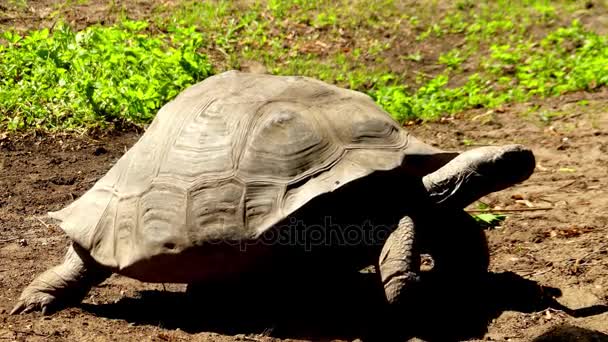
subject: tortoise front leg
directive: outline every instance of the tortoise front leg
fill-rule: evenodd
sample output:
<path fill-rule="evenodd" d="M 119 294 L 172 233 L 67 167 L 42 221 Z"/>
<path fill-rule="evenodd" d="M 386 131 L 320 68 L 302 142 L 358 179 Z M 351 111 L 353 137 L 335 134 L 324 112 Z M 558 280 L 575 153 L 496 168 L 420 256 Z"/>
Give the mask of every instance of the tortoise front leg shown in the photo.
<path fill-rule="evenodd" d="M 489 253 L 485 234 L 477 222 L 468 214 L 462 210 L 432 206 L 427 210 L 423 210 L 412 217 L 406 216 L 401 219 L 396 230 L 392 232 L 384 244 L 380 255 L 378 267 L 388 304 L 408 303 L 420 280 L 420 253 L 429 253 L 434 261 L 433 273 L 451 282 L 458 281 L 463 284 L 474 283 L 486 274 L 489 266 Z"/>
<path fill-rule="evenodd" d="M 86 251 L 72 243 L 65 256 L 62 264 L 52 267 L 34 279 L 23 291 L 18 301 L 12 310 L 10 315 L 30 312 L 36 310 L 41 310 L 44 315 L 53 310 L 70 303 L 74 303 L 83 299 L 90 289 L 110 276 L 111 272 L 102 268 L 93 261 Z"/>
<path fill-rule="evenodd" d="M 383 246 L 379 260 L 379 271 L 387 300 L 389 304 L 395 304 L 402 303 L 420 280 L 419 276 L 420 264 L 419 254 L 416 248 L 415 228 L 413 220 L 409 216 L 405 216 L 400 221 L 396 230 L 391 233 Z"/>

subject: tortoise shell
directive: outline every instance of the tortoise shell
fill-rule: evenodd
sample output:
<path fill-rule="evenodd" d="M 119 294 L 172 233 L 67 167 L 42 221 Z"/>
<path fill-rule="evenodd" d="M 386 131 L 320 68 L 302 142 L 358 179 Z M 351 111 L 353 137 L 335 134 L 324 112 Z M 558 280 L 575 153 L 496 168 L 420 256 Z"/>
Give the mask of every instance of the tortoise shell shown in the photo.
<path fill-rule="evenodd" d="M 187 89 L 161 108 L 145 133 L 90 190 L 62 210 L 49 213 L 51 217 L 60 220 L 60 225 L 73 241 L 85 248 L 97 262 L 108 267 L 122 269 L 160 254 L 179 254 L 190 247 L 200 245 L 207 241 L 254 239 L 317 196 L 333 191 L 347 183 L 379 170 L 388 170 L 403 166 L 408 155 L 428 153 L 431 148 L 415 139 L 366 95 L 302 76 L 278 76 L 228 71 L 211 77 Z"/>

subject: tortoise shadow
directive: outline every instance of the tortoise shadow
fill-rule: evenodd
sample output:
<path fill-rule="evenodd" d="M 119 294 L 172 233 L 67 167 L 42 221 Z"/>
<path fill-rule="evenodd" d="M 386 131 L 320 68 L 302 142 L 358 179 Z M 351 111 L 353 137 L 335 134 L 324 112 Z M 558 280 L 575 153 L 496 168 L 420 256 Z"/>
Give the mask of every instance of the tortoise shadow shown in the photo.
<path fill-rule="evenodd" d="M 362 338 L 366 340 L 402 340 L 414 336 L 430 341 L 454 341 L 482 337 L 487 331 L 488 323 L 505 311 L 536 312 L 549 308 L 559 309 L 578 317 L 598 314 L 608 310 L 607 306 L 596 306 L 575 310 L 567 309 L 554 299 L 562 294 L 559 289 L 543 286 L 510 272 L 489 274 L 475 283 L 456 279 L 450 282 L 428 274 L 423 280 L 422 293 L 399 314 L 391 314 L 383 299 L 383 294 L 376 277 L 373 273 L 359 273 L 352 275 L 342 275 L 317 282 L 309 280 L 287 281 L 265 288 L 251 285 L 227 286 L 216 286 L 201 294 L 188 294 L 181 292 L 149 291 L 140 292 L 138 298 L 124 298 L 114 304 L 80 304 L 84 310 L 96 315 L 113 319 L 121 319 L 137 325 L 152 325 L 170 329 L 180 329 L 189 333 L 212 332 L 231 335 L 242 334 L 261 334 L 279 338 L 290 338 L 312 340 L 348 339 Z"/>
<path fill-rule="evenodd" d="M 598 331 L 584 328 L 567 324 L 563 324 L 551 328 L 546 331 L 532 340 L 532 342 L 568 342 L 572 341 L 583 342 L 608 342 L 608 335 Z"/>

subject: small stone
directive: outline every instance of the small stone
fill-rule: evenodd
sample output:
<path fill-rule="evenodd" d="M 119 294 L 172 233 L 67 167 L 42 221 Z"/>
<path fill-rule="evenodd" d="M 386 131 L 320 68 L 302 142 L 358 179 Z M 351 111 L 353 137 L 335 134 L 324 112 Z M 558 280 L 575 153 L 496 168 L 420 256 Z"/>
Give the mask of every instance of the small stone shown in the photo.
<path fill-rule="evenodd" d="M 22 247 L 24 247 L 28 246 L 28 243 L 26 239 L 20 239 L 19 241 L 19 245 Z"/>
<path fill-rule="evenodd" d="M 523 194 L 520 194 L 516 193 L 518 194 L 513 194 L 511 197 L 512 199 L 517 200 L 524 200 L 525 198 Z"/>
<path fill-rule="evenodd" d="M 108 152 L 107 149 L 106 149 L 102 146 L 98 147 L 97 147 L 94 152 L 94 155 L 97 156 L 104 154 L 106 154 Z"/>

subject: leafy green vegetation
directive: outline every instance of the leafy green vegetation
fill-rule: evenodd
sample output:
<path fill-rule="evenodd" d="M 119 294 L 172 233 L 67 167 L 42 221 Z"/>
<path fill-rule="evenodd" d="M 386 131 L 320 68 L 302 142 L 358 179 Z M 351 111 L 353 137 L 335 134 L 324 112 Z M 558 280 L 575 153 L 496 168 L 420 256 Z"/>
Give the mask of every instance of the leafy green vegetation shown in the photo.
<path fill-rule="evenodd" d="M 493 213 L 491 208 L 485 203 L 478 201 L 477 204 L 477 209 L 481 212 L 470 214 L 481 226 L 485 228 L 489 228 L 497 226 L 507 218 L 507 216 L 503 214 Z"/>
<path fill-rule="evenodd" d="M 495 226 L 506 219 L 506 216 L 501 214 L 485 213 L 481 213 L 473 215 L 473 218 L 483 226 L 488 227 Z"/>
<path fill-rule="evenodd" d="M 28 127 L 59 128 L 78 128 L 114 122 L 120 124 L 130 123 L 141 124 L 149 121 L 160 107 L 186 87 L 210 75 L 213 70 L 206 56 L 195 52 L 204 42 L 193 28 L 174 29 L 166 36 L 151 36 L 142 32 L 148 26 L 143 22 L 125 21 L 119 25 L 111 27 L 91 27 L 76 33 L 67 26 L 59 24 L 52 33 L 47 29 L 32 32 L 24 37 L 9 31 L 4 33 L 7 44 L 0 47 L 0 115 L 3 125 L 12 130 Z"/>
<path fill-rule="evenodd" d="M 27 1 L 25 0 L 8 0 L 8 3 L 11 5 L 15 6 L 19 8 L 25 8 L 27 5 Z"/>
<path fill-rule="evenodd" d="M 594 91 L 608 83 L 608 39 L 575 19 L 588 10 L 586 3 L 561 0 L 434 1 L 407 6 L 396 0 L 348 0 L 332 1 L 302 0 L 280 1 L 276 0 L 237 2 L 222 0 L 204 2 L 190 0 L 173 4 L 159 1 L 147 21 L 129 21 L 126 8 L 116 9 L 112 25 L 88 27 L 78 33 L 64 24 L 53 29 L 20 33 L 5 31 L 0 47 L 0 126 L 13 130 L 31 127 L 73 129 L 114 124 L 144 124 L 150 121 L 159 107 L 186 87 L 214 73 L 240 67 L 243 61 L 259 61 L 273 74 L 296 74 L 308 76 L 367 93 L 399 121 L 431 120 L 475 108 L 495 108 L 509 103 L 560 95 L 572 91 Z M 66 2 L 60 10 L 70 10 L 72 2 Z"/>
<path fill-rule="evenodd" d="M 508 102 L 519 102 L 528 100 L 535 96 L 543 97 L 560 95 L 569 92 L 580 90 L 590 91 L 608 84 L 608 40 L 606 36 L 601 36 L 585 30 L 578 21 L 574 21 L 570 26 L 558 29 L 550 33 L 536 44 L 525 42 L 513 46 L 507 45 L 491 45 L 489 58 L 480 63 L 483 72 L 470 75 L 462 87 L 448 87 L 449 75 L 445 72 L 437 76 L 414 92 L 408 93 L 405 86 L 383 87 L 374 92 L 375 99 L 400 120 L 418 118 L 431 119 L 473 108 L 494 108 Z"/>

